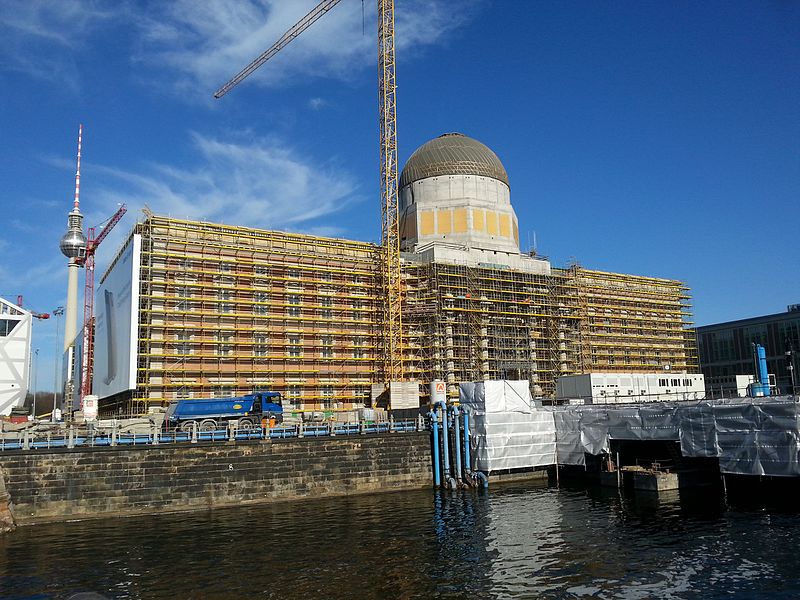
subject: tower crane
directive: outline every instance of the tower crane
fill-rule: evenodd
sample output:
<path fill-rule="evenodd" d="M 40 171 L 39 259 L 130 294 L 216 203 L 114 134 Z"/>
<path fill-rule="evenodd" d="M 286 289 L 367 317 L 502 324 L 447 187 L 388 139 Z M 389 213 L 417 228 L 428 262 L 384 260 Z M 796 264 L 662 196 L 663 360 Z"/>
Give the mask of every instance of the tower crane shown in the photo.
<path fill-rule="evenodd" d="M 126 205 L 122 204 L 114 214 L 108 220 L 99 233 L 95 236 L 96 228 L 91 226 L 88 230 L 88 235 L 86 246 L 85 255 L 78 258 L 78 265 L 85 267 L 83 341 L 81 383 L 80 398 L 82 403 L 84 396 L 91 394 L 92 388 L 91 380 L 93 371 L 94 349 L 94 329 L 93 325 L 94 313 L 94 275 L 95 255 L 97 248 L 127 211 Z"/>
<path fill-rule="evenodd" d="M 384 383 L 404 379 L 402 321 L 402 297 L 397 177 L 398 173 L 397 155 L 394 21 L 394 0 L 377 0 L 378 26 L 378 79 L 380 150 L 380 181 L 382 224 L 382 288 L 384 300 L 382 313 L 381 358 L 381 375 Z M 323 0 L 290 29 L 272 46 L 254 60 L 215 93 L 214 97 L 219 99 L 281 50 L 322 16 L 338 4 L 341 0 Z"/>

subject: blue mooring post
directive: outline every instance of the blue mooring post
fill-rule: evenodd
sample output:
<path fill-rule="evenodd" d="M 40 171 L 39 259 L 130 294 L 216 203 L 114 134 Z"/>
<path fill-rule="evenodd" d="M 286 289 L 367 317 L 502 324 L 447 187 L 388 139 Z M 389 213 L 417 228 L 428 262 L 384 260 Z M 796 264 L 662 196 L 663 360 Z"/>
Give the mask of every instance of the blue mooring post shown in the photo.
<path fill-rule="evenodd" d="M 469 418 L 466 409 L 463 413 L 463 417 L 464 455 L 464 467 L 467 472 L 472 471 L 470 454 L 469 425 Z"/>
<path fill-rule="evenodd" d="M 461 452 L 461 440 L 459 414 L 459 407 L 455 405 L 451 406 L 453 423 L 454 437 L 454 454 L 455 462 L 454 469 L 455 473 L 454 474 L 457 481 L 461 483 L 462 477 Z"/>
<path fill-rule="evenodd" d="M 449 443 L 449 432 L 448 423 L 447 406 L 443 401 L 441 404 L 442 410 L 442 428 L 443 448 L 442 452 L 443 470 L 443 478 L 446 483 L 450 478 L 450 466 Z"/>
<path fill-rule="evenodd" d="M 432 425 L 432 440 L 433 462 L 434 485 L 437 489 L 441 485 L 440 470 L 439 441 L 439 429 L 438 420 L 435 411 L 435 407 L 430 413 Z"/>

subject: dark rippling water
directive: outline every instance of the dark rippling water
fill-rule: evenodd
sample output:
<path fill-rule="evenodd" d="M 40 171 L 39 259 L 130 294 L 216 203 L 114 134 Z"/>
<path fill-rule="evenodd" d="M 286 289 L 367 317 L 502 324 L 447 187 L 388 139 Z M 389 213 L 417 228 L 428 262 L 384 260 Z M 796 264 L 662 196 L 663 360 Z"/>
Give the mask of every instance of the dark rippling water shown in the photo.
<path fill-rule="evenodd" d="M 495 486 L 489 492 L 440 495 L 425 491 L 245 507 L 199 513 L 78 522 L 25 527 L 0 540 L 0 598 L 64 598 L 81 591 L 95 591 L 109 598 L 163 599 L 266 598 L 297 599 L 384 598 L 728 598 L 800 598 L 800 511 L 727 507 L 714 492 L 659 498 L 590 488 L 540 487 L 533 484 Z"/>

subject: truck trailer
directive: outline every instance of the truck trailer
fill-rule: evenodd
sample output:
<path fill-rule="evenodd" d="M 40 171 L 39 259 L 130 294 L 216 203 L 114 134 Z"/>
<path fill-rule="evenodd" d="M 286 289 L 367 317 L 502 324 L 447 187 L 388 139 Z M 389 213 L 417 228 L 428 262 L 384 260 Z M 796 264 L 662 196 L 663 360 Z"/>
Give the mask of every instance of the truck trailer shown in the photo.
<path fill-rule="evenodd" d="M 165 418 L 165 427 L 191 431 L 195 426 L 200 431 L 211 431 L 235 421 L 239 429 L 250 429 L 268 424 L 274 424 L 283 422 L 282 398 L 280 392 L 260 391 L 238 397 L 197 399 L 181 399 L 173 401 L 168 407 Z"/>

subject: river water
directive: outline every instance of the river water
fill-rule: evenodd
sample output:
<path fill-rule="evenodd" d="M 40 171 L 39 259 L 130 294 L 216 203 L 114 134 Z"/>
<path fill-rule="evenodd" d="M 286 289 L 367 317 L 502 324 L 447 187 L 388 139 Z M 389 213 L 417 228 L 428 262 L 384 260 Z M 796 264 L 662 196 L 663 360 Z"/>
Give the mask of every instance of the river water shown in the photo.
<path fill-rule="evenodd" d="M 713 491 L 660 497 L 585 487 L 552 487 L 528 483 L 497 485 L 487 492 L 437 494 L 429 490 L 214 510 L 205 512 L 26 526 L 0 540 L 0 598 L 67 598 L 78 592 L 94 591 L 108 598 L 162 599 L 271 598 L 291 599 L 396 598 L 795 598 L 800 597 L 800 510 L 759 506 L 732 507 Z"/>

